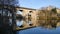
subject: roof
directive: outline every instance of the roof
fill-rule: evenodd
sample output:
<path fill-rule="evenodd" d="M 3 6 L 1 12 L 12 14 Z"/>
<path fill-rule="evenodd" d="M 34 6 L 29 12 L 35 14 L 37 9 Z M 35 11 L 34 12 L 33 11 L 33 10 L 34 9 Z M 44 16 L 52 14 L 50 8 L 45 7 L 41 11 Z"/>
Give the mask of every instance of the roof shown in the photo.
<path fill-rule="evenodd" d="M 24 7 L 17 7 L 15 8 L 19 8 L 31 10 L 36 10 L 36 9 Z"/>

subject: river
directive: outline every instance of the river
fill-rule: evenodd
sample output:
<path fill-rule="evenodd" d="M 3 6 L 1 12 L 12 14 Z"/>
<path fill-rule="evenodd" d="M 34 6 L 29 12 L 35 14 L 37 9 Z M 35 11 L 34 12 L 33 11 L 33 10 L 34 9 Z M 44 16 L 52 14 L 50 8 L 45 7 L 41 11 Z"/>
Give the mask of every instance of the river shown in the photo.
<path fill-rule="evenodd" d="M 60 27 L 52 28 L 51 29 L 42 27 L 37 27 L 28 29 L 25 30 L 17 31 L 17 34 L 60 34 Z M 21 26 L 23 23 L 23 22 L 22 20 L 20 24 L 18 20 L 17 22 L 17 26 Z"/>
<path fill-rule="evenodd" d="M 25 30 L 17 31 L 17 34 L 60 34 L 60 27 L 55 28 L 51 29 L 44 28 L 40 27 L 35 27 L 37 28 L 33 28 Z"/>

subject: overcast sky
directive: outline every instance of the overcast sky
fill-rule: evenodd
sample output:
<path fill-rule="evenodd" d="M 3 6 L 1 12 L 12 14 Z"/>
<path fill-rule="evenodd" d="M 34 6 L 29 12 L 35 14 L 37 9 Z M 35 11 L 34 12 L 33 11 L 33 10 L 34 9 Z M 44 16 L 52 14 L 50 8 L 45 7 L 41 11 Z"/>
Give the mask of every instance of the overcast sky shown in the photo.
<path fill-rule="evenodd" d="M 20 1 L 20 6 L 25 7 L 38 9 L 39 8 L 51 5 L 54 6 L 58 7 L 59 9 L 60 7 L 60 0 L 20 0 L 19 3 Z"/>

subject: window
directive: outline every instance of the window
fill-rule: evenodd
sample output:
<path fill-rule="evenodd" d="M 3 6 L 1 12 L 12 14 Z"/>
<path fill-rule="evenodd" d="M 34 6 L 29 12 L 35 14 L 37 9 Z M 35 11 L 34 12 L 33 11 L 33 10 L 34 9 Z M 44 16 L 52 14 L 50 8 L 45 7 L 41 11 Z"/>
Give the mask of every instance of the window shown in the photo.
<path fill-rule="evenodd" d="M 28 23 L 31 27 L 32 25 L 32 21 L 28 21 Z"/>
<path fill-rule="evenodd" d="M 28 12 L 28 16 L 31 16 L 30 12 L 29 14 Z"/>
<path fill-rule="evenodd" d="M 18 10 L 22 12 L 24 10 Z"/>
<path fill-rule="evenodd" d="M 29 11 L 29 13 L 32 13 L 32 11 Z"/>
<path fill-rule="evenodd" d="M 30 21 L 31 18 L 31 14 L 28 14 L 28 18 Z"/>
<path fill-rule="evenodd" d="M 31 16 L 29 13 L 28 16 Z"/>

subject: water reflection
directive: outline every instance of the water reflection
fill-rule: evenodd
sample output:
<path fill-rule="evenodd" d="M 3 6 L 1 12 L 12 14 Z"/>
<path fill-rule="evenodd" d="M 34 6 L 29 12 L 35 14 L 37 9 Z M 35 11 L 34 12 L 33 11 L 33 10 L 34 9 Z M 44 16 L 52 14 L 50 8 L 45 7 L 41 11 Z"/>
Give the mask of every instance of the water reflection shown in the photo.
<path fill-rule="evenodd" d="M 22 31 L 18 31 L 18 34 L 41 34 L 42 33 L 42 34 L 57 34 L 57 33 L 60 33 L 59 31 L 60 31 L 60 27 L 57 26 L 60 26 L 60 17 L 59 16 L 57 16 L 57 14 L 51 11 L 49 12 L 49 11 L 47 11 L 44 13 L 44 11 L 43 12 L 42 11 L 39 13 L 39 17 L 37 17 L 38 19 L 37 19 L 37 22 L 33 22 L 35 20 L 31 17 L 31 15 L 28 15 L 27 18 L 25 17 L 26 19 L 24 20 L 24 22 L 22 22 L 18 20 L 17 22 L 21 22 L 20 24 L 19 23 L 16 23 L 19 24 L 19 25 L 16 26 L 21 26 L 24 23 L 24 27 L 22 29 L 24 28 L 25 29 L 25 28 L 29 28 L 30 25 L 29 24 L 32 24 L 31 26 L 34 27 L 32 26 L 34 24 L 34 26 L 36 26 L 36 28 L 31 28 L 32 29 L 22 30 Z M 44 14 L 42 15 L 42 14 Z M 21 23 L 22 23 L 22 24 Z M 37 25 L 37 26 L 36 25 Z"/>
<path fill-rule="evenodd" d="M 36 28 L 26 29 L 26 30 L 17 31 L 17 34 L 60 34 L 60 27 L 58 27 L 60 25 L 60 22 L 58 22 L 56 23 L 57 25 L 55 25 L 56 27 L 53 27 L 50 24 L 47 25 L 47 24 L 43 26 L 35 27 Z M 22 21 L 17 20 L 17 26 L 21 26 L 23 24 L 23 20 Z M 57 23 L 58 23 L 58 24 Z"/>
<path fill-rule="evenodd" d="M 23 24 L 23 20 L 19 21 L 21 20 L 16 20 L 16 22 L 17 26 L 21 26 Z"/>

